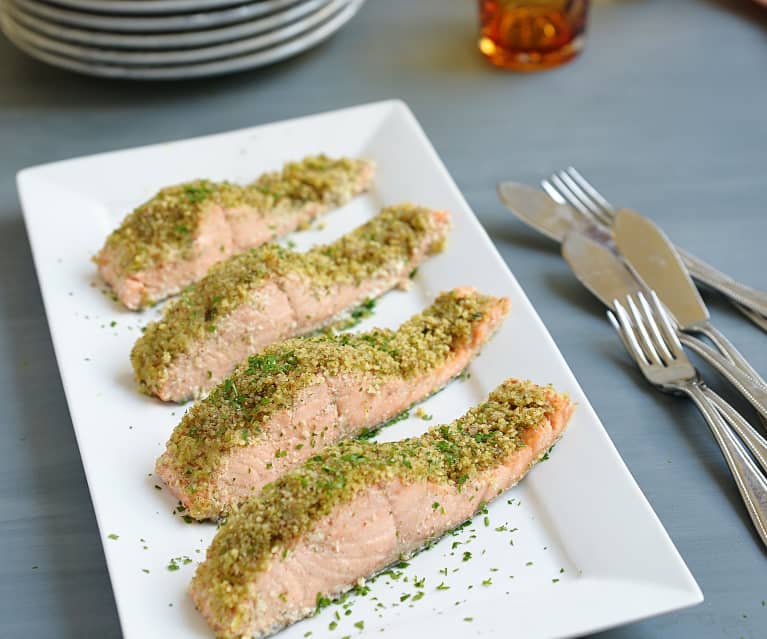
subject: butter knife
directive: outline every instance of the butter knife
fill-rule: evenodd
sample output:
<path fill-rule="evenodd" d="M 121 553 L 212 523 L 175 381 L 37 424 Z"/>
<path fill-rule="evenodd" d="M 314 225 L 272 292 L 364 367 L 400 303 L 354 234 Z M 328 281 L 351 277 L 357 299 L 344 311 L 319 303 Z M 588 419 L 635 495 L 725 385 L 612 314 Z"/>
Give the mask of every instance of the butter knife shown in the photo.
<path fill-rule="evenodd" d="M 628 209 L 622 209 L 617 212 L 613 227 L 615 243 L 628 264 L 642 282 L 654 290 L 685 332 L 700 333 L 712 341 L 722 353 L 763 387 L 767 397 L 767 383 L 730 341 L 711 323 L 709 313 L 682 260 L 668 237 L 652 220 Z"/>
<path fill-rule="evenodd" d="M 580 282 L 608 308 L 613 309 L 614 300 L 620 300 L 639 292 L 648 292 L 646 288 L 625 265 L 619 257 L 603 244 L 576 230 L 567 234 L 562 245 L 562 255 Z M 704 394 L 726 422 L 738 435 L 750 450 L 761 467 L 767 472 L 767 441 L 731 406 L 710 388 L 705 387 Z M 681 342 L 687 346 L 700 340 L 683 333 L 678 333 Z M 709 351 L 725 361 L 723 357 L 710 348 L 706 346 Z M 702 355 L 707 359 L 708 352 Z"/>
<path fill-rule="evenodd" d="M 506 207 L 522 221 L 552 239 L 561 243 L 566 233 L 573 229 L 592 233 L 597 230 L 609 238 L 611 230 L 606 227 L 597 226 L 572 207 L 557 202 L 541 191 L 523 184 L 508 181 L 498 184 L 498 195 Z M 743 293 L 743 286 L 720 273 L 697 258 L 685 253 L 686 259 L 694 260 L 695 269 L 692 274 L 700 281 L 729 298 L 745 315 L 762 329 L 767 331 L 767 304 L 761 304 L 757 296 L 766 294 L 751 290 L 747 298 Z"/>

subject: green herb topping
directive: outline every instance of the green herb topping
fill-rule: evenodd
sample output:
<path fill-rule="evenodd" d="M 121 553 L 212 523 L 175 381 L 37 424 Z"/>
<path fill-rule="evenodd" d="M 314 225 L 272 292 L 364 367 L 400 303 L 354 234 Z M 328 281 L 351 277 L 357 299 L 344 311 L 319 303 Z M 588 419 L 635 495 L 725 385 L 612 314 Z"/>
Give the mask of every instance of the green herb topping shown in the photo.
<path fill-rule="evenodd" d="M 166 307 L 162 319 L 149 325 L 132 350 L 131 359 L 141 390 L 152 394 L 167 380 L 177 359 L 184 354 L 197 351 L 206 339 L 215 339 L 215 330 L 241 305 L 247 302 L 258 303 L 254 296 L 268 284 L 282 291 L 289 303 L 290 297 L 285 292 L 305 285 L 318 299 L 333 295 L 339 286 L 358 286 L 372 278 L 391 277 L 391 273 L 427 253 L 442 250 L 448 226 L 436 219 L 434 211 L 411 205 L 386 208 L 373 219 L 331 244 L 317 247 L 306 253 L 297 253 L 275 244 L 269 244 L 235 256 L 214 266 L 204 278 L 184 291 L 180 298 Z M 315 329 L 330 318 L 318 318 L 316 322 L 302 324 L 307 332 Z M 363 311 L 371 313 L 374 302 L 363 303 Z M 286 325 L 283 332 L 287 337 L 297 329 Z"/>
<path fill-rule="evenodd" d="M 195 590 L 204 589 L 213 615 L 237 626 L 237 619 L 247 619 L 252 612 L 252 596 L 251 585 L 256 578 L 308 534 L 339 505 L 348 503 L 375 485 L 382 487 L 395 479 L 406 484 L 425 481 L 460 489 L 459 479 L 499 465 L 525 444 L 522 435 L 526 430 L 537 427 L 565 401 L 550 389 L 510 379 L 493 392 L 488 399 L 451 424 L 434 427 L 422 436 L 391 443 L 375 443 L 364 441 L 346 441 L 333 445 L 266 487 L 231 516 L 215 537 L 208 551 L 206 561 L 198 567 L 193 584 Z M 496 432 L 494 436 L 478 442 L 474 435 L 481 432 Z M 450 587 L 443 582 L 435 587 L 444 591 Z M 318 607 L 323 599 L 318 594 Z"/>
<path fill-rule="evenodd" d="M 379 328 L 363 334 L 324 335 L 289 340 L 270 347 L 250 358 L 204 399 L 191 408 L 171 435 L 163 459 L 170 464 L 190 495 L 189 512 L 195 516 L 214 516 L 227 505 L 216 503 L 209 486 L 225 456 L 237 446 L 259 445 L 269 428 L 272 418 L 281 411 L 290 411 L 305 389 L 317 384 L 325 384 L 328 379 L 351 375 L 367 386 L 374 380 L 379 387 L 388 380 L 410 380 L 427 376 L 442 365 L 457 351 L 469 346 L 480 319 L 498 299 L 480 294 L 452 291 L 440 295 L 429 308 L 405 322 L 396 332 Z M 317 434 L 306 430 L 307 451 L 318 447 Z M 273 453 L 278 458 L 287 454 L 285 446 Z M 368 437 L 375 429 L 372 425 L 361 434 Z M 451 454 L 450 443 L 441 444 Z"/>
<path fill-rule="evenodd" d="M 335 160 L 322 155 L 308 157 L 299 162 L 286 164 L 282 171 L 264 174 L 256 181 L 246 186 L 200 179 L 165 188 L 126 217 L 121 226 L 108 237 L 104 249 L 118 253 L 118 270 L 125 275 L 160 266 L 170 259 L 192 257 L 194 242 L 205 214 L 220 209 L 250 208 L 267 220 L 274 217 L 275 223 L 288 212 L 309 202 L 321 205 L 325 208 L 343 203 L 364 187 L 372 172 L 370 163 L 364 160 L 342 159 Z"/>

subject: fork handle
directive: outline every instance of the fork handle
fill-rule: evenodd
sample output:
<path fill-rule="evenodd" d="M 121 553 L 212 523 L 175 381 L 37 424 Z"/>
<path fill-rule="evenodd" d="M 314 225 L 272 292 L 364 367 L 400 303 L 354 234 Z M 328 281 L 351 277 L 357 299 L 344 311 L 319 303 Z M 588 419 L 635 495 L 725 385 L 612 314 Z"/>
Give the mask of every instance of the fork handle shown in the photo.
<path fill-rule="evenodd" d="M 684 250 L 677 247 L 678 252 L 691 274 L 694 278 L 737 302 L 762 315 L 767 317 L 767 293 L 758 290 L 741 283 L 715 268 L 699 258 Z"/>
<path fill-rule="evenodd" d="M 756 371 L 730 340 L 710 322 L 698 324 L 693 331 L 699 332 L 712 341 L 719 351 L 736 366 L 741 369 L 757 383 L 767 390 L 767 382 L 763 379 L 758 371 Z"/>
<path fill-rule="evenodd" d="M 767 547 L 767 479 L 759 470 L 742 444 L 724 421 L 715 407 L 703 391 L 694 384 L 690 384 L 683 387 L 702 413 L 714 436 L 731 471 L 737 487 L 756 530 L 763 543 Z"/>
<path fill-rule="evenodd" d="M 767 316 L 764 316 L 736 302 L 733 302 L 735 308 L 749 319 L 758 327 L 767 333 Z"/>
<path fill-rule="evenodd" d="M 740 368 L 734 364 L 717 351 L 699 339 L 687 334 L 679 332 L 679 338 L 682 343 L 704 359 L 729 381 L 758 412 L 763 419 L 767 421 L 767 390 L 748 375 Z"/>
<path fill-rule="evenodd" d="M 737 434 L 749 450 L 763 471 L 767 474 L 767 442 L 740 413 L 718 394 L 708 387 L 699 384 L 708 400 L 715 406 L 724 420 Z"/>

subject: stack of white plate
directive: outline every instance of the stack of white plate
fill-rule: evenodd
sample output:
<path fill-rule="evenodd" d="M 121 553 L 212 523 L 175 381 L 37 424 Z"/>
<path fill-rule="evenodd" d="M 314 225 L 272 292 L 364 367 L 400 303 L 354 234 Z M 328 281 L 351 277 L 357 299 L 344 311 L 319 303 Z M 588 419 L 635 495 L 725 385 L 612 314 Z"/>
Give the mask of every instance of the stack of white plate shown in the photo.
<path fill-rule="evenodd" d="M 117 78 L 162 80 L 207 76 L 232 72 L 266 65 L 302 52 L 326 39 L 354 16 L 364 0 L 57 0 L 0 0 L 0 26 L 9 39 L 30 55 L 50 64 L 86 74 Z"/>

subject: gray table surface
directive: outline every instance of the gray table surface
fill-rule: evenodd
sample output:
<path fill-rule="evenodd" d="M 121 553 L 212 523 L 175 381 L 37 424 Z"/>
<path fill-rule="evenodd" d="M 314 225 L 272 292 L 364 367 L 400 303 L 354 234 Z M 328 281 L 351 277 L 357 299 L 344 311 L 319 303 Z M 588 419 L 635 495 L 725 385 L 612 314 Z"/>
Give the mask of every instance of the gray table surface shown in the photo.
<path fill-rule="evenodd" d="M 471 0 L 371 0 L 347 29 L 316 50 L 270 69 L 210 80 L 161 84 L 118 83 L 74 76 L 31 61 L 0 37 L 0 432 L 0 637 L 117 638 L 120 630 L 92 508 L 55 361 L 14 184 L 14 172 L 26 166 L 96 152 L 222 131 L 384 98 L 400 97 L 412 107 L 458 184 L 532 300 L 598 412 L 621 453 L 703 589 L 707 601 L 701 606 L 600 634 L 604 639 L 636 639 L 653 637 L 756 638 L 767 636 L 767 559 L 750 528 L 722 457 L 691 404 L 662 395 L 642 383 L 606 323 L 601 306 L 580 288 L 553 246 L 513 220 L 497 202 L 493 186 L 505 177 L 532 183 L 558 167 L 575 163 L 613 198 L 653 216 L 681 243 L 749 283 L 767 288 L 764 257 L 767 223 L 767 13 L 746 1 L 623 1 L 595 4 L 586 52 L 573 64 L 544 74 L 518 75 L 494 71 L 475 53 L 475 7 Z M 708 296 L 716 323 L 767 373 L 767 336 L 744 321 L 719 298 Z"/>

